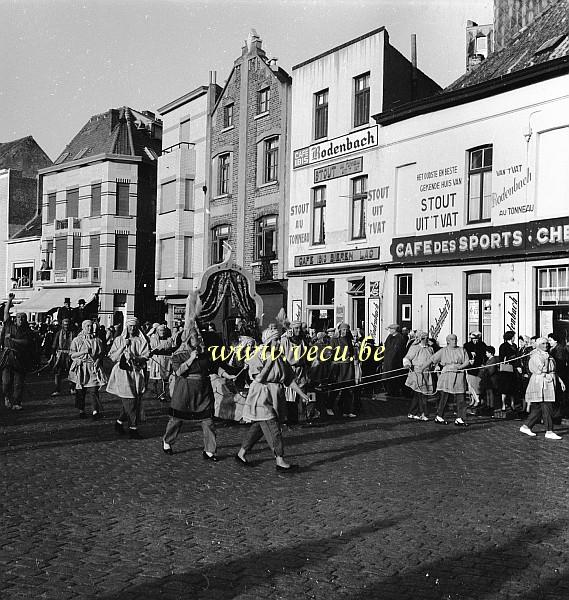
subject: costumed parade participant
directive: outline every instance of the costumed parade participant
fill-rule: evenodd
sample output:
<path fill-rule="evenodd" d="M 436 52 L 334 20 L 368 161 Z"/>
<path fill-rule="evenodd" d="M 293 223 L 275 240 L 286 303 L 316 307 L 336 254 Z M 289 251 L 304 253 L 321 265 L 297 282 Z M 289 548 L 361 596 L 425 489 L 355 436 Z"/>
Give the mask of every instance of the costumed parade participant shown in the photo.
<path fill-rule="evenodd" d="M 329 398 L 333 412 L 337 416 L 341 415 L 345 417 L 356 418 L 354 391 L 351 387 L 355 382 L 355 351 L 352 336 L 348 323 L 341 323 L 338 327 L 338 337 L 331 340 L 333 362 L 331 366 L 329 382 L 339 387 L 348 387 L 335 392 L 332 387 Z"/>
<path fill-rule="evenodd" d="M 283 350 L 286 361 L 293 371 L 294 378 L 299 388 L 303 389 L 307 382 L 308 367 L 306 356 L 308 348 L 305 337 L 302 332 L 302 325 L 301 321 L 293 321 L 290 325 L 289 331 L 281 337 L 281 346 Z M 288 387 L 285 391 L 287 413 L 285 418 L 288 424 L 294 424 L 298 422 L 301 408 L 298 403 L 297 394 L 294 390 Z"/>
<path fill-rule="evenodd" d="M 79 418 L 86 418 L 85 407 L 86 395 L 89 394 L 91 400 L 92 418 L 96 420 L 102 416 L 102 406 L 99 396 L 99 388 L 106 384 L 107 379 L 102 369 L 103 347 L 101 340 L 93 333 L 93 322 L 89 320 L 84 320 L 81 325 L 81 332 L 72 341 L 70 347 L 70 355 L 72 362 L 69 372 L 69 379 L 75 386 L 75 406 L 79 411 Z"/>
<path fill-rule="evenodd" d="M 412 398 L 409 410 L 408 418 L 423 421 L 428 421 L 427 412 L 427 396 L 433 394 L 434 390 L 434 385 L 431 373 L 421 371 L 425 366 L 429 364 L 434 353 L 433 349 L 428 344 L 428 334 L 423 331 L 419 331 L 403 360 L 403 366 L 408 367 L 410 370 L 406 380 L 405 385 L 412 390 Z"/>
<path fill-rule="evenodd" d="M 149 367 L 149 381 L 152 385 L 155 393 L 162 403 L 169 401 L 168 383 L 170 372 L 170 357 L 174 349 L 173 339 L 168 336 L 168 329 L 165 324 L 160 325 L 156 322 L 149 333 L 150 349 L 151 347 Z"/>
<path fill-rule="evenodd" d="M 129 436 L 134 439 L 141 439 L 138 429 L 142 408 L 142 397 L 146 388 L 146 365 L 150 352 L 148 341 L 139 329 L 139 320 L 135 317 L 129 317 L 120 336 L 116 337 L 107 356 L 115 363 L 111 372 L 107 386 L 107 392 L 120 397 L 122 402 L 122 410 L 114 425 L 118 434 L 124 434 L 123 425 L 128 422 Z"/>
<path fill-rule="evenodd" d="M 60 328 L 56 333 L 53 339 L 51 360 L 53 364 L 55 391 L 50 395 L 55 396 L 59 396 L 61 392 L 62 383 L 68 376 L 72 360 L 70 354 L 71 344 L 74 337 L 74 334 L 71 328 L 71 323 L 69 318 L 64 318 Z"/>

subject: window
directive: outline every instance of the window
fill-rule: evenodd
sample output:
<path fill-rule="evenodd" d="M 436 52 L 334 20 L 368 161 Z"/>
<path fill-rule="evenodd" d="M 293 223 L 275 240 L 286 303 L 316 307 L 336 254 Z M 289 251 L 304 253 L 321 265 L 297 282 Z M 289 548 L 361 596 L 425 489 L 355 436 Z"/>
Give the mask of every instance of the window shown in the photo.
<path fill-rule="evenodd" d="M 232 127 L 234 124 L 233 118 L 234 114 L 234 104 L 232 103 L 224 106 L 223 113 L 223 124 L 224 128 Z"/>
<path fill-rule="evenodd" d="M 116 216 L 129 216 L 129 200 L 130 184 L 126 183 L 117 183 L 116 196 Z"/>
<path fill-rule="evenodd" d="M 351 215 L 352 219 L 351 230 L 351 239 L 362 239 L 366 237 L 365 227 L 366 217 L 367 182 L 368 176 L 363 176 L 352 180 L 352 200 Z"/>
<path fill-rule="evenodd" d="M 328 136 L 328 90 L 325 90 L 315 94 L 315 132 L 314 136 L 316 140 Z"/>
<path fill-rule="evenodd" d="M 91 210 L 90 212 L 91 216 L 100 216 L 101 212 L 101 184 L 100 183 L 96 184 L 91 184 Z"/>
<path fill-rule="evenodd" d="M 53 240 L 46 240 L 46 245 L 44 257 L 44 261 L 42 263 L 41 269 L 45 269 L 47 270 L 52 269 L 53 264 L 53 260 L 54 244 Z"/>
<path fill-rule="evenodd" d="M 211 259 L 212 264 L 222 263 L 224 256 L 224 250 L 223 243 L 228 242 L 230 234 L 230 225 L 220 225 L 212 228 L 212 236 Z"/>
<path fill-rule="evenodd" d="M 267 258 L 274 259 L 277 257 L 277 215 L 268 215 L 258 219 L 255 223 L 255 236 L 256 240 L 255 257 L 257 259 Z"/>
<path fill-rule="evenodd" d="M 265 183 L 277 181 L 278 177 L 278 156 L 279 150 L 277 137 L 264 141 L 264 171 L 263 182 Z"/>
<path fill-rule="evenodd" d="M 186 120 L 180 123 L 179 132 L 180 139 L 178 140 L 181 142 L 189 142 L 190 140 L 190 127 L 191 123 L 190 119 L 186 119 Z"/>
<path fill-rule="evenodd" d="M 185 184 L 184 189 L 184 210 L 193 210 L 194 204 L 193 200 L 194 186 L 194 180 L 186 179 L 184 183 Z"/>
<path fill-rule="evenodd" d="M 175 274 L 175 238 L 173 237 L 165 238 L 160 240 L 160 260 L 159 277 L 162 279 L 169 278 L 173 278 Z"/>
<path fill-rule="evenodd" d="M 100 234 L 90 235 L 89 263 L 90 267 L 100 267 Z"/>
<path fill-rule="evenodd" d="M 12 281 L 13 283 L 12 288 L 31 288 L 33 284 L 33 265 L 29 265 L 27 266 L 13 266 L 13 272 Z"/>
<path fill-rule="evenodd" d="M 55 270 L 67 270 L 67 236 L 62 236 L 55 238 Z"/>
<path fill-rule="evenodd" d="M 257 114 L 261 114 L 269 111 L 269 107 L 270 101 L 270 88 L 264 88 L 258 92 L 257 97 Z"/>
<path fill-rule="evenodd" d="M 358 77 L 354 78 L 354 127 L 369 123 L 370 101 L 370 93 L 369 82 L 370 74 L 367 73 Z"/>
<path fill-rule="evenodd" d="M 72 254 L 72 268 L 80 268 L 81 264 L 81 236 L 73 235 Z"/>
<path fill-rule="evenodd" d="M 47 220 L 48 223 L 52 223 L 56 218 L 56 193 L 48 194 Z"/>
<path fill-rule="evenodd" d="M 334 280 L 330 280 L 307 284 L 307 314 L 309 323 L 309 327 L 313 328 L 317 331 L 324 331 L 328 328 L 334 326 Z"/>
<path fill-rule="evenodd" d="M 472 223 L 489 220 L 491 215 L 491 209 L 492 187 L 491 181 L 492 175 L 492 161 L 493 147 L 491 145 L 469 151 L 468 192 L 468 223 Z"/>
<path fill-rule="evenodd" d="M 554 305 L 569 304 L 569 267 L 555 267 L 549 268 L 538 269 L 538 304 L 542 306 L 549 306 Z"/>
<path fill-rule="evenodd" d="M 325 243 L 325 220 L 326 198 L 326 187 L 324 186 L 312 189 L 313 196 L 312 221 L 312 244 L 316 245 Z"/>
<path fill-rule="evenodd" d="M 168 212 L 175 210 L 176 206 L 176 182 L 175 180 L 161 185 L 160 210 L 160 214 Z"/>
<path fill-rule="evenodd" d="M 409 274 L 397 275 L 397 315 L 396 319 L 398 324 L 402 327 L 412 328 L 412 275 Z"/>
<path fill-rule="evenodd" d="M 473 272 L 467 274 L 467 334 L 479 330 L 482 334 L 482 339 L 488 343 L 491 338 L 491 319 L 492 315 L 491 292 L 491 274 L 488 270 L 481 272 Z"/>
<path fill-rule="evenodd" d="M 67 211 L 66 215 L 68 218 L 71 217 L 78 218 L 79 191 L 80 189 L 76 188 L 77 189 L 67 190 L 66 199 L 66 207 Z"/>
<path fill-rule="evenodd" d="M 115 253 L 114 270 L 128 270 L 128 234 L 115 234 Z"/>
<path fill-rule="evenodd" d="M 218 162 L 218 195 L 225 195 L 229 193 L 229 184 L 230 162 L 230 154 L 224 154 L 219 157 Z"/>
<path fill-rule="evenodd" d="M 192 237 L 188 236 L 184 236 L 184 255 L 183 278 L 192 278 Z"/>

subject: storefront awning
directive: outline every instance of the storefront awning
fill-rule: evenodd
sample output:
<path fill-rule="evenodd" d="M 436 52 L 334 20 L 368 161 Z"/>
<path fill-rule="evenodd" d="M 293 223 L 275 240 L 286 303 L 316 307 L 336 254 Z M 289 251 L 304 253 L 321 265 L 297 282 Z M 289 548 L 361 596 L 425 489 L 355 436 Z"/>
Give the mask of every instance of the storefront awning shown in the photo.
<path fill-rule="evenodd" d="M 84 299 L 87 305 L 92 300 L 100 288 L 97 287 L 79 287 L 75 288 L 46 288 L 41 290 L 27 300 L 15 306 L 15 308 L 18 312 L 33 313 L 43 313 L 62 306 L 65 298 L 70 298 L 72 308 L 77 305 L 79 299 Z"/>

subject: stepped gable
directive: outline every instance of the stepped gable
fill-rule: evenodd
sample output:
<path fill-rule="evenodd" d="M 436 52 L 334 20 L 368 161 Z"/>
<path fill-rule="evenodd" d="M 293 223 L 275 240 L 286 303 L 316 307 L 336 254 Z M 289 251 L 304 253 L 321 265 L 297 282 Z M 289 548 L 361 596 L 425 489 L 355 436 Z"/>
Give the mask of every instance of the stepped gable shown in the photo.
<path fill-rule="evenodd" d="M 152 123 L 159 123 L 156 119 L 145 114 L 126 107 L 110 109 L 104 113 L 92 116 L 89 120 L 67 146 L 55 162 L 55 164 L 62 164 L 102 154 L 111 154 L 131 156 L 141 156 L 150 160 L 145 151 L 145 147 L 152 148 L 159 156 L 161 147 L 161 141 L 152 137 L 150 130 Z"/>
<path fill-rule="evenodd" d="M 568 0 L 558 0 L 541 13 L 538 17 L 511 39 L 507 46 L 492 54 L 469 73 L 463 75 L 445 89 L 443 93 L 463 89 L 491 80 L 499 78 L 514 72 L 569 55 L 569 5 Z"/>
<path fill-rule="evenodd" d="M 13 169 L 21 171 L 24 177 L 32 178 L 36 178 L 38 170 L 52 165 L 52 161 L 49 157 L 37 143 L 31 135 L 18 139 L 0 144 L 0 168 L 5 169 Z"/>

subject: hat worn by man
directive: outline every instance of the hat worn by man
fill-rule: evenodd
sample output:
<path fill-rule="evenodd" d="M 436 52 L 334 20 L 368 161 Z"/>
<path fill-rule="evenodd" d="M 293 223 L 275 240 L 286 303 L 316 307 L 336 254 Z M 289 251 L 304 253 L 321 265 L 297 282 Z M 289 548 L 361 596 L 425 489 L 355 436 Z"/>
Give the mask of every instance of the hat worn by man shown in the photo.
<path fill-rule="evenodd" d="M 470 332 L 470 337 L 478 337 L 478 338 L 482 337 L 482 333 L 479 331 L 472 331 L 474 332 Z"/>
<path fill-rule="evenodd" d="M 389 324 L 386 329 L 393 329 L 397 331 L 399 330 L 399 325 L 395 324 Z"/>

